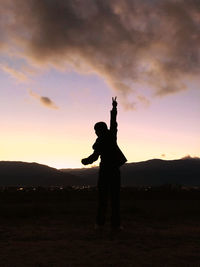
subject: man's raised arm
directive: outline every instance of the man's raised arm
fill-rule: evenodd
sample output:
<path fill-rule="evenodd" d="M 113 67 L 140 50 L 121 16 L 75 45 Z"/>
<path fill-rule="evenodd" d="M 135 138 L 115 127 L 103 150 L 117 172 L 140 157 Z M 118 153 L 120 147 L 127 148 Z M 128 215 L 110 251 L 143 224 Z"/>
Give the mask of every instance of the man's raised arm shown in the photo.
<path fill-rule="evenodd" d="M 116 98 L 118 97 L 113 98 L 115 97 L 112 97 L 112 110 L 109 112 L 111 112 L 110 117 L 110 131 L 113 135 L 115 138 L 116 140 L 117 138 L 117 103 Z"/>

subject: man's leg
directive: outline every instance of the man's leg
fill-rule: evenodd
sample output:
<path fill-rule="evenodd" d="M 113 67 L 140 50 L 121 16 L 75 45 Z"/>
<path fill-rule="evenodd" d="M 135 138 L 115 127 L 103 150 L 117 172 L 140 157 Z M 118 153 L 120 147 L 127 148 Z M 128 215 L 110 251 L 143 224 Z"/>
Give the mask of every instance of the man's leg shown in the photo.
<path fill-rule="evenodd" d="M 110 192 L 111 190 L 111 207 L 112 211 L 111 218 L 111 227 L 114 228 L 119 228 L 120 226 L 120 186 L 121 182 L 120 171 L 119 169 L 117 169 L 113 170 L 111 185 Z"/>
<path fill-rule="evenodd" d="M 105 224 L 106 214 L 107 207 L 108 203 L 108 185 L 106 177 L 104 172 L 100 170 L 99 176 L 98 187 L 98 208 L 97 213 L 96 224 L 99 226 L 101 226 Z"/>

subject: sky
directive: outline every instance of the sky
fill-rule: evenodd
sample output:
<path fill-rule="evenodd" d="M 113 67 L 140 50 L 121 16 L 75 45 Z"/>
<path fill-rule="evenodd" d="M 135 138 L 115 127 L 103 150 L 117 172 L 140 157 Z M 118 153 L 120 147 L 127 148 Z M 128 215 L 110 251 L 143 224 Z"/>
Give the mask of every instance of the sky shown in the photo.
<path fill-rule="evenodd" d="M 58 168 L 72 168 L 83 167 L 81 159 L 90 155 L 96 138 L 93 127 L 96 122 L 104 121 L 109 125 L 112 96 L 117 96 L 118 104 L 118 143 L 130 163 L 156 158 L 167 159 L 177 159 L 185 157 L 200 157 L 200 92 L 199 88 L 200 72 L 200 0 L 123 0 L 111 0 L 107 1 L 93 0 L 17 0 L 0 1 L 0 131 L 0 160 L 36 162 Z"/>

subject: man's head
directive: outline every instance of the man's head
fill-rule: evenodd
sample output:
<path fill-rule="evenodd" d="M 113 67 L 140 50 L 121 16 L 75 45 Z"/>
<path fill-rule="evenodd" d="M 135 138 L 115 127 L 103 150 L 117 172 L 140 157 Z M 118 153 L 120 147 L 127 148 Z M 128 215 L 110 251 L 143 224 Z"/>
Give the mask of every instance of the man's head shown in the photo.
<path fill-rule="evenodd" d="M 103 136 L 106 132 L 107 134 L 108 129 L 106 123 L 104 122 L 99 122 L 95 124 L 94 127 L 95 132 L 98 137 Z"/>

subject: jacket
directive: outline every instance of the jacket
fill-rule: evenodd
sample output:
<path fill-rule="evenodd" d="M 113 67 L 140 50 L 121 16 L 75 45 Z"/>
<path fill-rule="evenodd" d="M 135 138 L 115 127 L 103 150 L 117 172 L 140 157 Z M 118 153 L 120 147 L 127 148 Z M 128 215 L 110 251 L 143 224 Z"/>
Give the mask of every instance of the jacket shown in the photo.
<path fill-rule="evenodd" d="M 104 135 L 100 137 L 98 137 L 93 145 L 94 153 L 88 157 L 88 163 L 92 163 L 97 160 L 100 155 L 101 158 L 100 167 L 119 167 L 124 164 L 127 160 L 126 158 L 120 149 L 117 144 L 117 126 L 118 126 L 116 118 L 117 118 L 117 111 L 116 107 L 113 107 L 111 111 L 110 122 L 110 127 Z"/>

